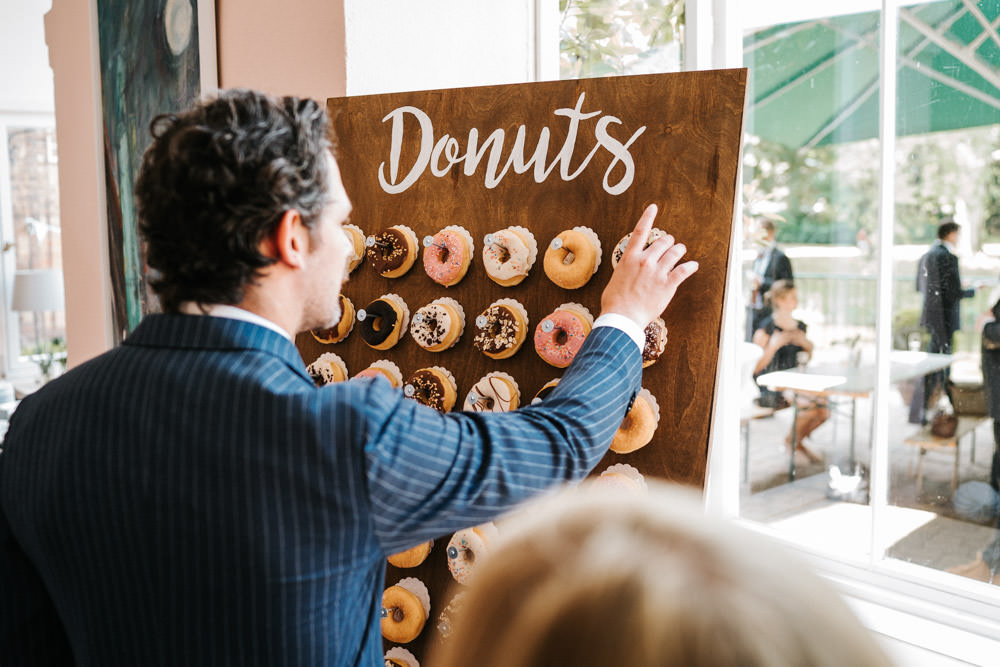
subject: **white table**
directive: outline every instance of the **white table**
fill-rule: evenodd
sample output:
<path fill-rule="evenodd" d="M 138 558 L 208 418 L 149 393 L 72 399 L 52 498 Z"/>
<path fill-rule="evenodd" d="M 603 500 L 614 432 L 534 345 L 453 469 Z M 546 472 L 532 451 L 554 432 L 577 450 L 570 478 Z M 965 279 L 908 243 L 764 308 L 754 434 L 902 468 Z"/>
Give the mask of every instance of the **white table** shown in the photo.
<path fill-rule="evenodd" d="M 819 364 L 801 369 L 769 372 L 758 377 L 756 383 L 775 391 L 792 391 L 796 396 L 801 395 L 819 397 L 844 396 L 851 398 L 850 464 L 854 464 L 855 447 L 856 399 L 870 396 L 875 386 L 875 367 L 871 365 L 856 366 Z M 911 351 L 895 350 L 890 353 L 890 385 L 920 377 L 948 368 L 954 359 L 954 355 Z M 794 426 L 797 420 L 798 406 L 796 399 L 793 403 L 794 409 L 792 436 L 792 446 L 789 465 L 789 481 L 794 480 L 795 474 L 794 452 L 797 445 Z"/>

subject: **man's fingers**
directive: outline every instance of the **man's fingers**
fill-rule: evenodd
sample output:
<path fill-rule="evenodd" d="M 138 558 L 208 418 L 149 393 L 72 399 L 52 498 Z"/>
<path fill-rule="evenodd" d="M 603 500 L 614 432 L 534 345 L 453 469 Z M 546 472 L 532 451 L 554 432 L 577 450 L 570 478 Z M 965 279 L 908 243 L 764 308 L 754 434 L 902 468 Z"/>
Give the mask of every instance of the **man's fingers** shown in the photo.
<path fill-rule="evenodd" d="M 677 287 L 698 270 L 699 266 L 697 261 L 691 260 L 677 266 L 670 270 L 667 280 L 673 288 Z"/>
<path fill-rule="evenodd" d="M 633 231 L 628 244 L 625 250 L 624 254 L 633 254 L 642 250 L 648 237 L 658 210 L 656 204 L 650 204 L 643 212 Z"/>

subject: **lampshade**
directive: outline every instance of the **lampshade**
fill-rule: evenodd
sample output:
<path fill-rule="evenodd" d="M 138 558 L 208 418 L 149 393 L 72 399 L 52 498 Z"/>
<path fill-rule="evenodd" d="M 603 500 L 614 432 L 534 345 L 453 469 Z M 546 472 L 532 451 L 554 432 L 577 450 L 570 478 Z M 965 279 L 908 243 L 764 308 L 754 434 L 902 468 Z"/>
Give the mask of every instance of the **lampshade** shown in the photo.
<path fill-rule="evenodd" d="M 11 309 L 15 311 L 33 312 L 50 311 L 60 311 L 64 309 L 64 294 L 63 275 L 61 271 L 52 269 L 18 271 L 15 273 L 11 305 Z"/>

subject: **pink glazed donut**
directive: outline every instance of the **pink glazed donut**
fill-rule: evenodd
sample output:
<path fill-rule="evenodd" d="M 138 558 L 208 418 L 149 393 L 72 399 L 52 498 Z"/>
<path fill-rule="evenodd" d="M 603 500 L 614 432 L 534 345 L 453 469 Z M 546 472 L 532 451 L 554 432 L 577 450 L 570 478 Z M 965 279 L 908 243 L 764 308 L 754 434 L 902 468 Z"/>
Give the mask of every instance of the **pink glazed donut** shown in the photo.
<path fill-rule="evenodd" d="M 571 303 L 561 305 L 552 313 L 541 320 L 536 327 L 534 335 L 534 345 L 538 354 L 546 363 L 559 368 L 567 367 L 579 351 L 593 324 L 593 318 L 586 308 L 578 304 Z"/>
<path fill-rule="evenodd" d="M 461 226 L 448 226 L 443 229 L 433 236 L 425 237 L 424 242 L 423 265 L 426 273 L 433 281 L 446 287 L 454 285 L 461 281 L 466 274 L 470 266 L 473 249 L 473 243 L 471 235 Z"/>

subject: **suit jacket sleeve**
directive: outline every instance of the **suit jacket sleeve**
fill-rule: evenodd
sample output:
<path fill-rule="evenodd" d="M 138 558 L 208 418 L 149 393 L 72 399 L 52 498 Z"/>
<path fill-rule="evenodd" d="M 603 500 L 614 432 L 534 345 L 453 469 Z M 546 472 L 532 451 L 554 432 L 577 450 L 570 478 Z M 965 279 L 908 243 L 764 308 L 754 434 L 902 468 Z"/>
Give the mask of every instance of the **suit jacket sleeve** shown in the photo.
<path fill-rule="evenodd" d="M 641 355 L 632 341 L 619 329 L 600 327 L 593 330 L 575 360 L 544 404 L 526 407 L 507 414 L 459 412 L 443 415 L 388 390 L 386 382 L 373 383 L 365 437 L 366 473 L 376 535 L 386 554 L 488 520 L 556 483 L 582 479 L 603 457 L 641 382 Z"/>

